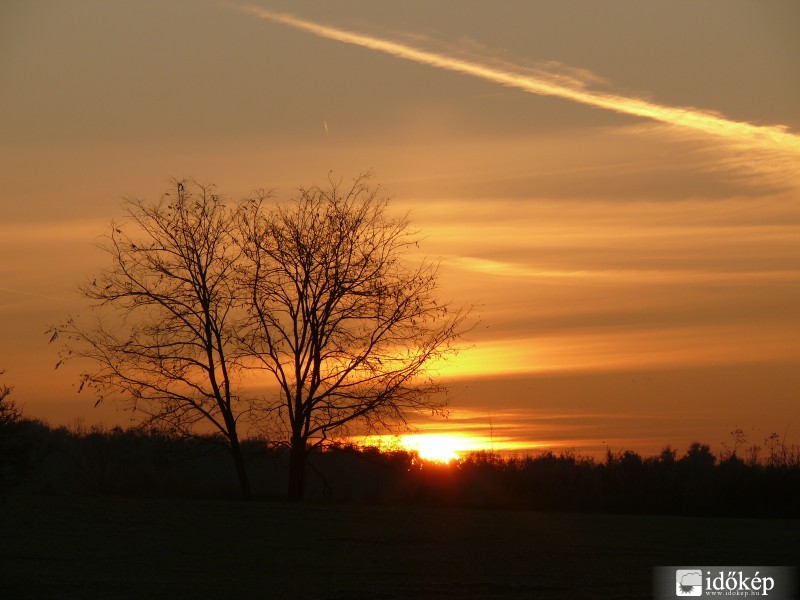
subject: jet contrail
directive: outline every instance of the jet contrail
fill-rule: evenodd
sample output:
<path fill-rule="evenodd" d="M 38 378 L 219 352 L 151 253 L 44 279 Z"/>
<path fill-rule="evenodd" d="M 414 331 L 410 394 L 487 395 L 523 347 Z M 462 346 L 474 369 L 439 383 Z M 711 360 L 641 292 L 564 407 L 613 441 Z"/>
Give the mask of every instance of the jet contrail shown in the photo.
<path fill-rule="evenodd" d="M 20 290 L 3 287 L 0 287 L 0 291 L 24 295 L 29 296 L 45 298 L 50 298 L 50 297 L 39 293 L 31 292 Z"/>
<path fill-rule="evenodd" d="M 311 33 L 317 36 L 359 46 L 434 67 L 465 74 L 508 87 L 539 95 L 559 97 L 583 104 L 616 112 L 645 118 L 718 137 L 755 149 L 786 152 L 800 156 L 800 136 L 790 132 L 783 126 L 760 126 L 745 122 L 740 122 L 694 108 L 667 106 L 637 98 L 592 91 L 579 87 L 572 87 L 548 78 L 496 67 L 471 60 L 467 60 L 413 47 L 406 44 L 348 31 L 302 19 L 288 14 L 272 12 L 252 5 L 238 7 L 242 11 L 273 22 Z"/>

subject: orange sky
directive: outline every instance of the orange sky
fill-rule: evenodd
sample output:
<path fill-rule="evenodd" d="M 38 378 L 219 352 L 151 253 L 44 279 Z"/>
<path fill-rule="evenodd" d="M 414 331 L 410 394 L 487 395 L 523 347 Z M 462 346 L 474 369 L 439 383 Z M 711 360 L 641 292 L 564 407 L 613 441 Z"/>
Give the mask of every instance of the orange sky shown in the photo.
<path fill-rule="evenodd" d="M 5 83 L 0 100 L 0 321 L 0 368 L 28 413 L 52 421 L 125 422 L 126 415 L 74 392 L 75 371 L 52 371 L 57 356 L 43 334 L 49 325 L 84 309 L 76 284 L 103 267 L 103 255 L 92 245 L 119 211 L 121 197 L 157 198 L 173 176 L 217 183 L 223 194 L 238 198 L 261 186 L 287 196 L 298 186 L 323 181 L 330 169 L 349 179 L 367 168 L 426 238 L 421 251 L 442 262 L 442 296 L 478 306 L 479 323 L 460 356 L 441 368 L 453 410 L 449 421 L 420 421 L 420 431 L 467 431 L 500 444 L 602 451 L 606 446 L 654 452 L 667 443 L 683 448 L 696 438 L 716 446 L 739 427 L 757 444 L 774 431 L 800 442 L 800 83 L 799 5 L 789 0 L 764 4 L 739 0 L 675 3 L 568 1 L 543 6 L 530 3 L 409 2 L 392 5 L 353 0 L 331 4 L 263 0 L 255 10 L 209 0 L 113 4 L 81 0 L 67 5 L 11 1 L 0 7 L 0 76 Z"/>

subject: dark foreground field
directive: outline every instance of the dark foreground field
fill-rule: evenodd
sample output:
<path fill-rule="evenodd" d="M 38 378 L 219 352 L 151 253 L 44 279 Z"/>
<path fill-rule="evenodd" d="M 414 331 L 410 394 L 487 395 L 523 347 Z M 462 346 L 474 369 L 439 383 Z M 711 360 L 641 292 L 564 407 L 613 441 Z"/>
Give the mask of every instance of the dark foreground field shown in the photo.
<path fill-rule="evenodd" d="M 154 499 L 128 499 L 6 495 L 0 498 L 0 598 L 174 598 L 413 599 L 645 598 L 649 596 L 654 565 L 797 565 L 800 561 L 800 521 L 568 514 L 457 509 L 332 506 Z"/>

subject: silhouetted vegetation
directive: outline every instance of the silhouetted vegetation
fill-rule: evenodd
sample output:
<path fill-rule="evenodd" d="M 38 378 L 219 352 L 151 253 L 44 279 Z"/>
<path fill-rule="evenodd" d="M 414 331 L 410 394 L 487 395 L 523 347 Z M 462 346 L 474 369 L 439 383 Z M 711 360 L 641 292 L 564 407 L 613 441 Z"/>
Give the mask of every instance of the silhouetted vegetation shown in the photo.
<path fill-rule="evenodd" d="M 507 458 L 487 452 L 473 453 L 450 465 L 421 461 L 415 453 L 400 450 L 391 452 L 345 445 L 329 445 L 309 453 L 308 499 L 317 502 L 394 505 L 449 506 L 591 512 L 717 516 L 800 517 L 800 448 L 783 444 L 777 436 L 769 436 L 762 460 L 742 459 L 732 450 L 717 458 L 707 444 L 693 443 L 683 455 L 668 447 L 657 456 L 643 457 L 633 451 L 608 452 L 602 461 L 566 452 Z M 188 438 L 153 429 L 51 428 L 39 422 L 20 418 L 11 426 L 4 426 L 0 438 L 4 490 L 53 494 L 206 497 L 236 497 L 238 486 L 236 474 L 229 468 L 225 440 L 220 436 Z M 290 449 L 253 438 L 241 442 L 254 494 L 264 500 L 286 499 L 285 480 L 290 466 Z"/>
<path fill-rule="evenodd" d="M 446 403 L 437 392 L 442 388 L 426 370 L 429 364 L 454 352 L 453 344 L 463 332 L 468 310 L 450 306 L 437 298 L 437 264 L 408 256 L 419 240 L 404 218 L 391 217 L 377 187 L 370 187 L 364 174 L 347 187 L 331 178 L 327 187 L 302 188 L 290 202 L 276 203 L 263 191 L 243 202 L 226 205 L 212 187 L 179 180 L 158 202 L 128 201 L 124 220 L 111 224 L 103 246 L 112 264 L 80 288 L 84 297 L 93 303 L 92 318 L 70 318 L 50 329 L 51 341 L 63 341 L 59 363 L 79 359 L 85 364 L 80 387 L 93 390 L 100 402 L 112 394 L 124 400 L 142 423 L 190 438 L 208 430 L 215 431 L 233 459 L 242 497 L 250 498 L 252 488 L 241 442 L 243 423 L 291 449 L 287 496 L 295 502 L 304 498 L 308 454 L 350 425 L 371 432 L 391 432 L 406 425 L 407 416 L 416 411 L 443 413 Z M 255 373 L 276 383 L 275 392 L 261 396 L 246 391 L 240 384 L 244 373 Z"/>
<path fill-rule="evenodd" d="M 239 422 L 250 406 L 236 391 L 236 341 L 241 322 L 236 276 L 242 251 L 237 250 L 237 211 L 228 209 L 212 188 L 175 181 L 174 187 L 155 203 L 127 201 L 125 220 L 111 224 L 103 246 L 112 264 L 80 288 L 83 295 L 94 304 L 92 320 L 70 318 L 51 329 L 51 341 L 63 340 L 60 362 L 83 358 L 87 365 L 81 376 L 81 385 L 94 391 L 100 403 L 109 395 L 121 395 L 143 424 L 163 427 L 191 438 L 201 426 L 210 428 L 224 438 L 238 477 L 242 497 L 250 498 L 251 491 L 240 443 Z"/>
<path fill-rule="evenodd" d="M 380 188 L 367 185 L 367 176 L 360 176 L 348 187 L 330 178 L 326 187 L 302 188 L 294 200 L 269 208 L 269 196 L 262 195 L 248 204 L 243 216 L 242 249 L 246 258 L 244 282 L 247 297 L 251 299 L 248 321 L 240 338 L 246 356 L 278 385 L 280 393 L 268 399 L 264 408 L 267 426 L 261 430 L 273 439 L 282 440 L 290 449 L 288 497 L 292 502 L 304 499 L 309 454 L 349 426 L 372 432 L 392 432 L 399 428 L 406 429 L 406 417 L 414 412 L 443 413 L 447 401 L 438 393 L 443 387 L 428 373 L 428 365 L 455 352 L 453 345 L 463 331 L 467 310 L 444 304 L 438 297 L 437 264 L 408 256 L 420 241 L 405 218 L 392 218 L 387 211 L 387 201 L 379 198 Z"/>
<path fill-rule="evenodd" d="M 9 396 L 13 390 L 13 387 L 5 384 L 0 384 L 0 428 L 4 428 L 8 424 L 12 423 L 20 419 L 21 415 L 21 410 Z M 0 376 L 4 375 L 5 371 L 0 371 Z"/>
<path fill-rule="evenodd" d="M 0 384 L 0 491 L 15 486 L 30 469 L 34 453 L 27 443 L 25 432 L 31 425 L 24 420 L 21 407 L 10 397 L 14 387 L 6 384 Z M 0 371 L 0 376 L 4 375 L 5 371 Z"/>

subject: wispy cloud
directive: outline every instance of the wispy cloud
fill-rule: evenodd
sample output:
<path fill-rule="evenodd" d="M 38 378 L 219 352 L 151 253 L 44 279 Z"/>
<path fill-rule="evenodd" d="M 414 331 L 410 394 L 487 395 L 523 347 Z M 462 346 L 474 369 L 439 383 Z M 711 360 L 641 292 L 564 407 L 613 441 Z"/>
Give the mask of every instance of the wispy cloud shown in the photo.
<path fill-rule="evenodd" d="M 729 141 L 739 147 L 788 155 L 795 161 L 800 155 L 800 137 L 781 125 L 764 126 L 732 120 L 718 114 L 694 108 L 670 106 L 635 97 L 589 90 L 575 77 L 547 76 L 545 72 L 533 72 L 489 59 L 465 59 L 438 52 L 421 49 L 404 43 L 350 31 L 302 19 L 289 14 L 272 12 L 255 6 L 248 5 L 239 7 L 244 12 L 321 37 L 359 46 L 434 67 L 468 75 L 538 95 L 558 97 L 582 104 L 615 112 L 644 118 Z"/>
<path fill-rule="evenodd" d="M 458 256 L 454 255 L 442 258 L 442 263 L 464 271 L 500 277 L 519 278 L 574 280 L 612 282 L 619 283 L 629 281 L 641 283 L 655 282 L 661 284 L 673 284 L 678 283 L 689 284 L 708 283 L 712 282 L 718 285 L 725 283 L 782 282 L 795 282 L 800 280 L 800 270 L 795 269 L 775 270 L 745 270 L 727 271 L 708 268 L 682 269 L 646 269 L 642 268 L 630 269 L 581 269 L 565 270 L 532 268 L 523 264 L 468 256 Z"/>

